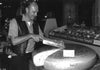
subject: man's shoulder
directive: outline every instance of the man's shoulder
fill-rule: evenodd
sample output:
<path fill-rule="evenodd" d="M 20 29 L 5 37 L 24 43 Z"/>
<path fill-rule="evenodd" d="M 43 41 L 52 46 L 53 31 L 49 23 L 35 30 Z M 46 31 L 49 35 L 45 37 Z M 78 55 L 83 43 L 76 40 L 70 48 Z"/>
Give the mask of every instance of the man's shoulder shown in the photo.
<path fill-rule="evenodd" d="M 15 18 L 13 18 L 10 20 L 10 24 L 12 24 L 17 23 Z"/>
<path fill-rule="evenodd" d="M 17 21 L 22 19 L 22 16 L 17 16 L 13 18 L 9 21 L 12 22 L 17 22 Z"/>
<path fill-rule="evenodd" d="M 17 22 L 15 18 L 12 18 L 9 23 L 10 26 L 13 27 L 11 26 L 16 26 L 17 24 Z"/>

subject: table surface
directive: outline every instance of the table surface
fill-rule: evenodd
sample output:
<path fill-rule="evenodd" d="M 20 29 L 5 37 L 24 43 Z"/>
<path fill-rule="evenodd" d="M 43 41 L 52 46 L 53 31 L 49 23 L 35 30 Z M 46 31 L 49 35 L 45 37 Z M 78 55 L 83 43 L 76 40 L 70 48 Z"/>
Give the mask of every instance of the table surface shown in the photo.
<path fill-rule="evenodd" d="M 92 57 L 91 58 L 96 56 L 96 52 L 90 48 L 85 46 L 76 44 L 69 43 L 67 44 L 66 42 L 65 47 L 63 50 L 75 50 L 75 55 L 74 59 L 77 58 L 81 58 L 81 57 L 83 58 L 88 57 L 86 58 L 90 57 L 88 58 Z M 63 53 L 61 49 L 61 51 L 57 53 L 59 53 L 57 56 L 55 52 L 54 56 L 55 54 L 55 58 L 61 58 L 59 57 L 63 58 L 63 54 L 62 56 Z M 52 55 L 52 57 L 53 57 L 53 56 Z"/>

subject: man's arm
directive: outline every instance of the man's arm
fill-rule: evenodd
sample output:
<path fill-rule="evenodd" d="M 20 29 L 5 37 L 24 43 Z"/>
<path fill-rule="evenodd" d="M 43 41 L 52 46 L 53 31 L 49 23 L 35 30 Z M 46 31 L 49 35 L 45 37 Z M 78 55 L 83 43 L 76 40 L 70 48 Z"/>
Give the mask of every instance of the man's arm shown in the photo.
<path fill-rule="evenodd" d="M 15 37 L 11 37 L 12 44 L 15 45 L 22 43 L 26 41 L 31 38 L 31 37 L 30 33 L 29 35 L 18 37 L 19 36 Z"/>
<path fill-rule="evenodd" d="M 21 43 L 33 37 L 30 37 L 33 35 L 31 34 L 24 36 L 20 36 L 19 38 L 18 33 L 18 27 L 17 23 L 15 19 L 12 19 L 10 22 L 9 27 L 8 38 L 9 36 L 11 40 L 13 45 L 16 45 Z"/>

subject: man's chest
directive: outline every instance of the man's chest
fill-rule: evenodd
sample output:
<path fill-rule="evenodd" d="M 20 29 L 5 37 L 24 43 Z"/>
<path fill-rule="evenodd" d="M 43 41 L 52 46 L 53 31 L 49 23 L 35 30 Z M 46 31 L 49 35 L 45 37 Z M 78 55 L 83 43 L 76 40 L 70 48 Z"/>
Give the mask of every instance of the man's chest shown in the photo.
<path fill-rule="evenodd" d="M 33 33 L 33 24 L 30 22 L 26 22 L 26 25 L 28 29 L 29 33 Z"/>

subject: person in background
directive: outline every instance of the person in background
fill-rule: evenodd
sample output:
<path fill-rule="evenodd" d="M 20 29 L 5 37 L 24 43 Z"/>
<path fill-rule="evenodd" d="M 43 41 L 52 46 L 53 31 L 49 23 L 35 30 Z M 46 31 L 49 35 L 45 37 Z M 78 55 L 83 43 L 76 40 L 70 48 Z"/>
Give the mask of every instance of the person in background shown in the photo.
<path fill-rule="evenodd" d="M 52 31 L 60 32 L 64 32 L 65 30 L 66 28 L 67 30 L 67 25 L 63 25 L 63 26 L 57 28 Z"/>
<path fill-rule="evenodd" d="M 10 44 L 11 44 L 10 48 L 11 50 L 7 52 L 13 57 L 10 57 L 9 61 L 9 65 L 7 69 L 10 70 L 29 70 L 29 59 L 31 58 L 31 54 L 34 50 L 35 43 L 40 41 L 41 38 L 43 38 L 43 34 L 38 24 L 39 23 L 36 23 L 35 19 L 39 10 L 38 7 L 37 3 L 32 0 L 29 0 L 25 2 L 22 5 L 22 15 L 20 16 L 18 16 L 14 18 L 11 20 L 10 21 L 8 35 L 8 39 Z"/>
<path fill-rule="evenodd" d="M 68 24 L 64 24 L 64 25 L 53 30 L 54 31 L 59 32 L 63 32 L 67 29 L 71 27 L 77 26 L 81 26 L 79 25 L 75 22 L 69 26 Z"/>

